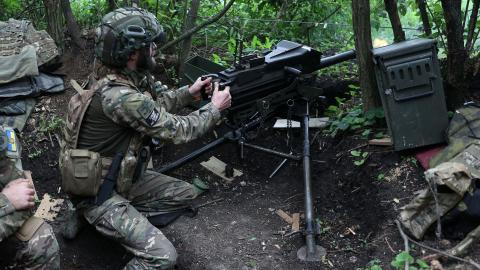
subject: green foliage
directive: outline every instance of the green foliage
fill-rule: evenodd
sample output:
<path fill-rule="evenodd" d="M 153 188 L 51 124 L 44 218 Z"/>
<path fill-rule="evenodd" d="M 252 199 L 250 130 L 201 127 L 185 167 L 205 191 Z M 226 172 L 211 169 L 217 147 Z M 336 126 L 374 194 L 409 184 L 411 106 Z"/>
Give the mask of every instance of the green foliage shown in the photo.
<path fill-rule="evenodd" d="M 343 132 L 352 131 L 361 133 L 363 138 L 367 138 L 372 132 L 371 128 L 372 128 L 378 119 L 384 118 L 384 113 L 382 108 L 377 108 L 364 112 L 363 109 L 359 94 L 360 89 L 354 85 L 349 85 L 350 90 L 349 93 L 351 97 L 348 101 L 344 98 L 335 97 L 337 105 L 330 105 L 326 110 L 325 115 L 331 118 L 329 127 L 326 131 L 326 133 L 333 137 L 337 136 L 339 133 Z"/>
<path fill-rule="evenodd" d="M 273 0 L 236 0 L 226 15 L 216 22 L 201 30 L 193 36 L 193 45 L 197 47 L 214 48 L 215 52 L 223 58 L 231 39 L 241 38 L 244 42 L 248 43 L 247 47 L 257 51 L 268 47 L 283 39 L 299 42 L 329 53 L 353 48 L 354 44 L 352 21 L 351 1 L 345 0 L 330 1 L 306 0 L 291 0 L 287 1 Z M 174 39 L 182 33 L 183 27 L 190 1 L 174 1 L 140 0 L 140 6 L 155 14 L 164 28 L 170 40 Z M 27 18 L 39 29 L 46 29 L 45 11 L 42 1 L 11 0 L 0 0 L 0 20 Z M 90 29 L 95 27 L 103 16 L 108 12 L 107 0 L 70 0 L 73 13 L 80 26 Z M 400 17 L 407 39 L 424 36 L 422 25 L 417 5 L 415 0 L 397 0 Z M 371 0 L 371 11 L 372 39 L 381 39 L 393 43 L 393 35 L 390 22 L 382 0 Z M 446 32 L 444 15 L 440 0 L 427 0 L 433 35 L 439 42 L 440 55 L 444 55 L 445 49 Z M 197 23 L 198 24 L 216 15 L 224 6 L 227 1 L 202 1 L 199 9 Z M 328 74 L 347 72 L 353 68 L 347 64 L 340 64 L 330 68 L 334 71 L 322 71 Z M 130 6 L 130 1 L 117 0 L 117 6 Z M 480 42 L 477 41 L 473 54 L 478 52 Z M 466 0 L 462 0 L 462 14 L 466 7 Z M 470 10 L 465 15 L 470 16 Z M 476 23 L 480 27 L 480 20 Z"/>
<path fill-rule="evenodd" d="M 107 13 L 108 13 L 107 8 L 107 4 L 106 0 L 76 0 L 70 1 L 71 5 L 72 11 L 79 25 L 88 28 L 96 26 L 100 22 L 102 17 Z"/>
<path fill-rule="evenodd" d="M 28 158 L 33 159 L 38 157 L 41 156 L 42 152 L 42 150 L 38 149 L 36 149 L 32 151 L 28 154 Z"/>
<path fill-rule="evenodd" d="M 39 131 L 45 134 L 50 133 L 55 133 L 55 132 L 60 130 L 61 127 L 65 124 L 64 120 L 60 117 L 54 115 L 52 116 L 48 116 L 42 117 L 40 118 L 39 127 Z"/>
<path fill-rule="evenodd" d="M 354 165 L 359 166 L 363 165 L 368 157 L 369 154 L 370 153 L 361 151 L 353 150 L 351 151 L 350 152 L 351 156 L 354 157 Z"/>
<path fill-rule="evenodd" d="M 7 19 L 16 15 L 14 14 L 21 12 L 22 6 L 20 2 L 19 1 L 1 0 L 0 1 L 0 20 L 4 21 L 5 20 L 9 20 Z"/>
<path fill-rule="evenodd" d="M 193 45 L 199 47 L 215 48 L 215 53 L 227 62 L 231 63 L 235 45 L 235 40 L 239 38 L 243 41 L 244 53 L 258 52 L 270 48 L 279 41 L 284 39 L 299 42 L 313 47 L 322 51 L 329 50 L 336 52 L 353 48 L 354 41 L 352 33 L 350 1 L 344 0 L 337 1 L 333 4 L 327 1 L 305 0 L 276 1 L 254 0 L 237 0 L 225 16 L 215 23 L 208 26 L 193 36 Z M 217 14 L 224 6 L 217 3 L 207 2 L 201 4 L 199 12 L 199 22 Z"/>
<path fill-rule="evenodd" d="M 177 85 L 179 81 L 177 74 L 177 73 L 174 67 L 173 66 L 168 68 L 165 71 L 165 72 L 169 78 L 173 80 Z"/>
<path fill-rule="evenodd" d="M 367 264 L 365 268 L 357 268 L 357 270 L 383 270 L 380 264 L 382 262 L 378 259 L 374 259 Z"/>
<path fill-rule="evenodd" d="M 317 74 L 341 79 L 357 79 L 358 77 L 358 66 L 349 62 L 342 62 L 337 64 L 336 64 L 326 68 L 320 69 L 317 73 Z"/>
<path fill-rule="evenodd" d="M 249 260 L 249 261 L 245 263 L 245 265 L 251 268 L 256 268 L 257 264 L 258 263 L 254 260 Z"/>
<path fill-rule="evenodd" d="M 409 269 L 411 270 L 426 269 L 430 269 L 429 265 L 424 261 L 419 259 L 415 260 L 413 256 L 411 256 L 408 252 L 404 251 L 398 254 L 397 254 L 393 261 L 391 262 L 391 266 L 398 270 L 403 270 L 405 267 L 405 265 L 408 261 L 409 265 Z"/>

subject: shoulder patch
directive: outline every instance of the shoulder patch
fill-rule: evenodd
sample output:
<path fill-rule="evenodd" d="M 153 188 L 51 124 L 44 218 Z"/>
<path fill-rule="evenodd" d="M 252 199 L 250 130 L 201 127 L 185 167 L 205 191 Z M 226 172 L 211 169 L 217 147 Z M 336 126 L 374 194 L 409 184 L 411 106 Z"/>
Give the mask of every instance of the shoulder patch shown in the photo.
<path fill-rule="evenodd" d="M 148 125 L 153 126 L 158 120 L 160 116 L 160 112 L 155 108 L 155 106 L 154 102 L 148 100 L 144 100 L 140 106 L 137 110 L 137 111 L 140 115 L 145 120 Z"/>
<path fill-rule="evenodd" d="M 146 119 L 145 119 L 148 125 L 152 126 L 158 121 L 160 114 L 160 113 L 155 107 Z"/>
<path fill-rule="evenodd" d="M 149 116 L 154 109 L 155 106 L 154 103 L 147 100 L 144 100 L 140 106 L 139 108 L 138 106 L 137 112 L 145 119 Z"/>

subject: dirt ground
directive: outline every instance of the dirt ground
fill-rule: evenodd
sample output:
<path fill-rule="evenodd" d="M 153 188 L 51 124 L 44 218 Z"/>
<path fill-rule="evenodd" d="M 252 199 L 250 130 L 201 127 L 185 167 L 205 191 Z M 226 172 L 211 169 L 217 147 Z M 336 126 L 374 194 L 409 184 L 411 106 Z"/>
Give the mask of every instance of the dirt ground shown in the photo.
<path fill-rule="evenodd" d="M 326 249 L 327 253 L 322 262 L 307 263 L 297 260 L 296 252 L 305 243 L 302 233 L 289 234 L 291 227 L 274 212 L 279 209 L 291 214 L 304 212 L 302 163 L 290 161 L 270 180 L 270 175 L 282 158 L 245 148 L 245 158 L 240 160 L 237 144 L 226 143 L 168 174 L 189 181 L 198 176 L 210 185 L 210 191 L 198 198 L 198 203 L 219 200 L 202 208 L 194 218 L 182 217 L 162 230 L 177 249 L 179 255 L 177 269 L 193 270 L 206 269 L 216 270 L 227 269 L 277 269 L 284 270 L 307 269 L 353 269 L 364 268 L 370 260 L 378 260 L 383 269 L 391 269 L 390 262 L 405 246 L 394 222 L 398 214 L 398 208 L 407 203 L 415 196 L 415 191 L 425 188 L 422 169 L 412 156 L 413 152 L 397 153 L 388 147 L 366 146 L 366 140 L 354 135 L 332 139 L 312 128 L 311 137 L 312 180 L 315 214 L 321 225 L 321 233 L 317 238 L 317 243 Z M 32 171 L 40 198 L 46 192 L 56 198 L 67 198 L 59 188 L 58 147 L 56 136 L 45 136 L 39 131 L 40 119 L 65 115 L 67 101 L 74 91 L 69 90 L 63 94 L 40 98 L 35 110 L 21 136 L 24 143 L 23 162 L 24 168 Z M 89 227 L 82 231 L 76 239 L 71 241 L 64 240 L 59 233 L 63 211 L 52 223 L 60 243 L 63 269 L 120 269 L 132 257 L 120 245 L 105 238 Z M 185 145 L 166 144 L 154 153 L 154 168 L 159 168 L 216 138 L 212 132 L 204 138 Z M 85 79 L 91 67 L 92 55 L 89 51 L 82 53 L 67 53 L 63 59 L 63 67 L 58 71 L 66 75 L 65 82 L 72 78 L 79 80 Z M 272 129 L 273 119 L 266 122 L 256 138 L 252 143 L 287 153 L 285 131 Z M 212 155 L 244 173 L 230 184 L 203 168 L 200 164 Z M 443 250 L 459 241 L 458 235 L 448 241 L 436 241 L 432 231 L 426 237 L 423 243 Z M 355 166 L 349 152 L 354 149 L 370 152 L 364 166 Z M 295 130 L 293 136 L 294 151 L 301 154 L 302 137 L 299 131 Z M 413 247 L 413 255 L 417 258 L 433 253 L 420 247 Z M 217 136 L 225 133 L 228 129 L 222 125 L 214 129 Z M 474 259 L 480 258 L 477 244 L 469 256 Z M 446 266 L 454 267 L 454 261 L 441 261 Z"/>

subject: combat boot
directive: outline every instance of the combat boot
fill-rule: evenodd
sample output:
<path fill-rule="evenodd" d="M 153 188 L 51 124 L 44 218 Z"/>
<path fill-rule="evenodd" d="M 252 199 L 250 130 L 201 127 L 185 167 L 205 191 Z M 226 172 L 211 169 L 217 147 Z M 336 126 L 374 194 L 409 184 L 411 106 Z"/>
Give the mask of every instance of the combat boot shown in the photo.
<path fill-rule="evenodd" d="M 81 230 L 86 225 L 86 221 L 84 217 L 83 216 L 83 211 L 81 210 L 76 209 L 70 201 L 67 201 L 68 208 L 66 212 L 65 219 L 63 225 L 62 232 L 62 236 L 66 239 L 67 239 L 71 240 L 75 238 Z"/>

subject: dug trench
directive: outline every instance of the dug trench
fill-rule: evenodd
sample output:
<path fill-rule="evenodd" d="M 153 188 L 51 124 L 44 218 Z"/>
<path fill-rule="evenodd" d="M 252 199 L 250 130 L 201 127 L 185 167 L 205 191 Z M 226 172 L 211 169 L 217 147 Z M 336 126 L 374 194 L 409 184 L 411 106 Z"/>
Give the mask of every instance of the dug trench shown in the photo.
<path fill-rule="evenodd" d="M 369 261 L 378 260 L 383 269 L 391 269 L 390 262 L 405 246 L 394 222 L 398 214 L 398 208 L 411 200 L 416 191 L 425 187 L 422 170 L 409 153 L 396 153 L 389 147 L 369 146 L 361 136 L 353 134 L 334 139 L 312 128 L 310 133 L 311 151 L 311 168 L 315 218 L 320 225 L 320 234 L 315 240 L 328 251 L 322 261 L 313 263 L 302 262 L 297 259 L 297 251 L 304 243 L 303 233 L 290 233 L 291 226 L 275 213 L 279 208 L 291 215 L 295 213 L 304 214 L 304 186 L 301 162 L 288 161 L 273 178 L 268 177 L 283 158 L 245 148 L 245 159 L 239 159 L 238 144 L 227 142 L 169 173 L 173 176 L 188 181 L 197 177 L 209 184 L 210 190 L 198 198 L 196 203 L 215 202 L 200 209 L 194 218 L 183 217 L 161 229 L 176 248 L 179 254 L 177 269 L 193 270 L 202 269 L 352 269 L 363 268 Z M 72 89 L 63 94 L 41 98 L 21 137 L 23 144 L 23 167 L 32 171 L 36 188 L 40 198 L 46 193 L 56 198 L 68 198 L 59 187 L 58 146 L 56 131 L 44 132 L 40 130 L 40 120 L 64 116 L 68 100 L 73 93 Z M 73 240 L 64 240 L 60 233 L 66 207 L 65 203 L 56 219 L 51 223 L 57 235 L 61 250 L 62 269 L 120 269 L 132 258 L 122 246 L 104 237 L 88 226 Z M 166 143 L 155 151 L 153 161 L 156 169 L 202 146 L 229 130 L 221 124 L 205 137 L 187 144 L 177 145 Z M 264 123 L 252 143 L 287 153 L 286 140 L 286 131 L 271 128 L 274 118 Z M 76 56 L 66 54 L 63 59 L 64 65 L 60 71 L 66 74 L 65 80 L 86 78 L 91 54 Z M 199 162 L 208 160 L 212 155 L 244 173 L 229 183 L 202 167 Z M 299 130 L 295 129 L 291 135 L 294 153 L 301 153 L 303 139 Z M 443 249 L 450 247 L 456 242 L 437 242 L 431 232 L 426 237 L 425 243 Z M 360 150 L 369 153 L 361 167 L 354 164 L 355 158 L 351 154 L 351 150 Z M 418 258 L 430 252 L 416 246 L 411 253 Z M 480 252 L 476 244 L 470 257 L 476 258 Z M 303 217 L 299 227 L 303 228 Z"/>

